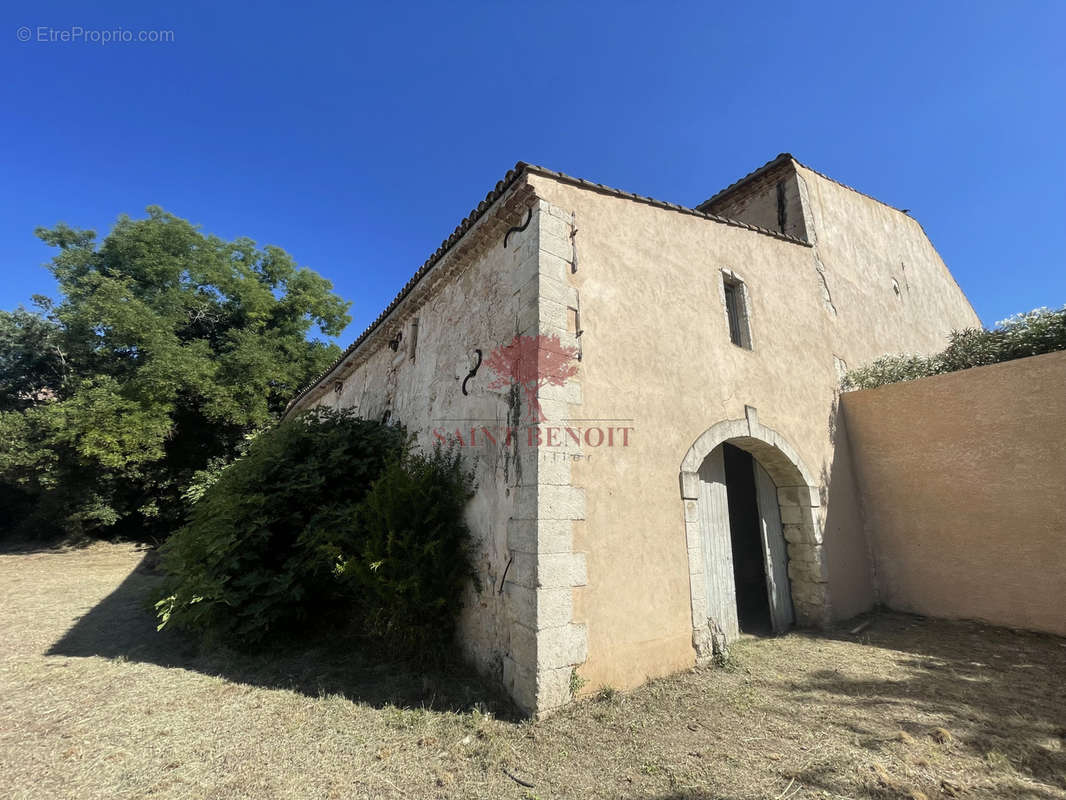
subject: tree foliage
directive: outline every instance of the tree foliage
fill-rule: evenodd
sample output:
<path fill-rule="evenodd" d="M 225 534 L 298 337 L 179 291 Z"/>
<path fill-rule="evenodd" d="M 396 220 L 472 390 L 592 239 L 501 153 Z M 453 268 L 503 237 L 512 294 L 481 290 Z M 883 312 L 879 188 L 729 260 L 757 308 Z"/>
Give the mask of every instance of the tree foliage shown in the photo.
<path fill-rule="evenodd" d="M 931 356 L 909 355 L 889 355 L 881 357 L 870 364 L 850 370 L 844 377 L 842 387 L 847 390 L 872 388 L 898 382 L 1062 350 L 1066 350 L 1066 306 L 1056 311 L 1042 308 L 1016 315 L 1000 322 L 993 330 L 969 329 L 951 332 L 947 349 Z"/>
<path fill-rule="evenodd" d="M 37 531 L 49 526 L 68 532 L 109 530 L 137 535 L 164 535 L 182 516 L 182 496 L 197 473 L 215 462 L 232 458 L 248 434 L 275 421 L 292 395 L 338 355 L 336 346 L 308 337 L 315 325 L 324 335 L 337 335 L 348 321 L 347 304 L 332 293 L 330 283 L 273 246 L 258 248 L 251 239 L 222 240 L 154 206 L 143 219 L 121 218 L 100 243 L 93 232 L 62 225 L 37 231 L 38 237 L 59 250 L 49 266 L 60 287 L 59 302 L 36 297 L 38 311 L 17 310 L 0 314 L 0 489 L 29 503 L 23 526 Z"/>
<path fill-rule="evenodd" d="M 61 392 L 67 373 L 61 327 L 54 321 L 21 306 L 14 311 L 0 310 L 0 411 L 24 410 L 34 404 L 52 399 Z"/>

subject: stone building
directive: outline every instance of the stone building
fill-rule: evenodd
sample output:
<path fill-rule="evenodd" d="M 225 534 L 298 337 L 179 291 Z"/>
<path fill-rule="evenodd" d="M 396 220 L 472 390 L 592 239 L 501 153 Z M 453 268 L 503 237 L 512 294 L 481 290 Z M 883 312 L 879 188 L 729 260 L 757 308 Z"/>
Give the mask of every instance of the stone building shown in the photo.
<path fill-rule="evenodd" d="M 949 330 L 979 325 L 978 318 L 916 220 L 783 154 L 694 208 L 653 200 L 527 164 L 517 164 L 414 275 L 395 299 L 332 367 L 294 399 L 289 412 L 318 405 L 356 408 L 361 416 L 404 421 L 425 446 L 446 438 L 461 444 L 475 465 L 479 488 L 467 514 L 477 540 L 481 592 L 470 590 L 460 624 L 462 649 L 480 669 L 500 682 L 522 708 L 539 714 L 570 701 L 575 672 L 589 691 L 603 685 L 625 688 L 689 666 L 743 632 L 773 633 L 795 624 L 816 626 L 867 610 L 875 600 L 870 551 L 844 427 L 837 414 L 841 372 L 889 352 L 928 353 L 943 348 Z"/>

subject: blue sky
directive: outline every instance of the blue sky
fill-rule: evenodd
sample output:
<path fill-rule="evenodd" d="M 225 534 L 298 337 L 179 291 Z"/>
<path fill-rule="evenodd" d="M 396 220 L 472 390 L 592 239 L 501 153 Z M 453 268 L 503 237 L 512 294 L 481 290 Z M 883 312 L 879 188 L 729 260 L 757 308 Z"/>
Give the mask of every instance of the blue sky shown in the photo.
<path fill-rule="evenodd" d="M 227 239 L 243 235 L 287 249 L 300 263 L 323 273 L 352 304 L 353 323 L 339 339 L 350 342 L 513 163 L 521 159 L 659 199 L 693 205 L 783 151 L 920 219 L 986 325 L 1033 306 L 1066 304 L 1066 47 L 1066 3 L 803 3 L 800 11 L 784 4 L 664 3 L 444 3 L 422 4 L 56 3 L 13 0 L 0 9 L 0 144 L 0 307 L 9 308 L 55 286 L 41 264 L 52 256 L 32 230 L 59 221 L 105 233 L 119 213 L 138 215 L 155 203 Z M 74 26 L 87 30 L 173 30 L 173 43 L 35 42 L 41 27 L 63 32 Z M 17 41 L 20 25 L 33 31 L 30 42 Z"/>

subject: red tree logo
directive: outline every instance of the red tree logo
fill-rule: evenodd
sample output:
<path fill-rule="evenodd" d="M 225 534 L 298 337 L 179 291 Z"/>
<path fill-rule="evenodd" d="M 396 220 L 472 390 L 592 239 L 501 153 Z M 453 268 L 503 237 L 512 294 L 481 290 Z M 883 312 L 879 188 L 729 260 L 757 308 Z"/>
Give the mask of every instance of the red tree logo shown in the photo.
<path fill-rule="evenodd" d="M 564 347 L 557 336 L 526 336 L 516 335 L 510 343 L 496 348 L 490 355 L 486 363 L 498 376 L 487 388 L 504 388 L 514 385 L 520 386 L 525 394 L 531 422 L 538 423 L 545 419 L 537 396 L 540 387 L 546 385 L 561 386 L 578 372 L 578 364 L 572 363 L 578 354 L 576 348 Z"/>

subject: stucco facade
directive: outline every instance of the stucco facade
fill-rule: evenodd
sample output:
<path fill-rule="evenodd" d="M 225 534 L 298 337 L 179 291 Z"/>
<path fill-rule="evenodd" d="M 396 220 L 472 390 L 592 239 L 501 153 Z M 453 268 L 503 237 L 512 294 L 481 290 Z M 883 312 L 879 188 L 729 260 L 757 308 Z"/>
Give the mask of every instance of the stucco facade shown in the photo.
<path fill-rule="evenodd" d="M 836 414 L 840 371 L 888 352 L 940 350 L 949 331 L 980 323 L 916 220 L 823 176 L 785 154 L 695 209 L 653 201 L 521 163 L 501 182 L 340 361 L 294 402 L 293 409 L 322 404 L 356 407 L 363 416 L 403 420 L 427 444 L 443 436 L 460 439 L 476 462 L 479 490 L 468 515 L 478 540 L 483 590 L 469 596 L 461 624 L 463 648 L 480 668 L 500 680 L 521 707 L 539 713 L 569 701 L 574 671 L 590 690 L 605 684 L 622 688 L 689 666 L 737 633 L 707 610 L 716 596 L 727 604 L 734 577 L 705 531 L 711 517 L 703 466 L 726 442 L 750 453 L 772 482 L 781 553 L 787 553 L 787 578 L 778 576 L 800 624 L 815 625 L 867 609 L 874 599 L 870 554 L 844 428 Z M 528 399 L 514 386 L 501 388 L 481 366 L 482 358 L 520 334 L 555 341 L 577 364 L 565 381 L 538 386 L 536 398 L 545 419 L 531 422 Z M 486 426 L 497 433 L 496 440 L 476 433 Z"/>

